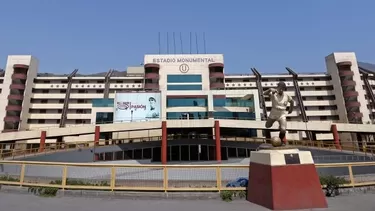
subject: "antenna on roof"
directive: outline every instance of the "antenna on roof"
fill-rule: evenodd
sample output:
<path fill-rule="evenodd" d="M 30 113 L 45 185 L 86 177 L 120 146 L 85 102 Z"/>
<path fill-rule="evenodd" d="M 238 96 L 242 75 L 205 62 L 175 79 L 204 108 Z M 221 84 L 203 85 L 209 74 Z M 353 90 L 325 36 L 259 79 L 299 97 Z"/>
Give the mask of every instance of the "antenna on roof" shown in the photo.
<path fill-rule="evenodd" d="M 192 54 L 192 32 L 190 32 L 190 54 Z"/>
<path fill-rule="evenodd" d="M 167 31 L 167 54 L 169 54 L 169 34 Z"/>
<path fill-rule="evenodd" d="M 184 54 L 183 45 L 182 34 L 180 31 L 180 37 L 181 49 L 181 53 Z"/>
<path fill-rule="evenodd" d="M 196 32 L 195 31 L 196 45 L 196 50 L 197 54 L 199 54 L 198 41 L 198 37 Z"/>
<path fill-rule="evenodd" d="M 161 40 L 160 31 L 158 34 L 158 45 L 159 51 L 158 51 L 160 55 L 161 53 Z"/>
<path fill-rule="evenodd" d="M 175 32 L 173 32 L 173 40 L 174 50 L 174 54 L 176 54 L 176 47 L 175 36 Z"/>
<path fill-rule="evenodd" d="M 204 54 L 207 54 L 206 49 L 206 45 L 205 32 L 203 32 L 203 38 L 204 50 Z"/>

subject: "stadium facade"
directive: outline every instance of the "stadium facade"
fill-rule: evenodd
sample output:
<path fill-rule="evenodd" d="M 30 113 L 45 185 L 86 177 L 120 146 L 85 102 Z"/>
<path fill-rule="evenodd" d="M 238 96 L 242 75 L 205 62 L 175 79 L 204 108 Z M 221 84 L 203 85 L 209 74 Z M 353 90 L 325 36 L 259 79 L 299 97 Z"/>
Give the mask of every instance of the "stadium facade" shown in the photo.
<path fill-rule="evenodd" d="M 294 97 L 296 108 L 287 118 L 294 122 L 312 122 L 366 124 L 374 124 L 375 101 L 374 92 L 375 76 L 370 67 L 358 62 L 355 53 L 349 52 L 332 53 L 325 58 L 326 66 L 326 73 L 299 74 L 287 67 L 285 74 L 265 75 L 253 68 L 251 74 L 226 74 L 224 70 L 224 58 L 223 54 L 145 55 L 143 66 L 128 67 L 126 71 L 111 70 L 107 72 L 88 75 L 82 75 L 76 70 L 69 74 L 63 75 L 48 73 L 38 73 L 39 61 L 31 55 L 9 55 L 6 66 L 0 77 L 1 86 L 0 127 L 3 133 L 21 131 L 46 130 L 53 128 L 109 123 L 148 121 L 155 119 L 160 120 L 180 120 L 231 119 L 260 121 L 266 118 L 271 108 L 271 101 L 260 94 L 265 90 L 276 86 L 279 81 L 284 81 L 288 88 L 287 93 Z M 311 139 L 311 134 L 301 131 L 288 131 L 287 139 Z M 315 134 L 314 139 L 325 140 L 333 140 L 332 133 Z M 260 137 L 264 136 L 261 130 L 253 130 L 249 129 L 249 136 Z M 349 134 L 341 139 L 349 140 L 356 139 Z M 149 108 L 156 105 L 158 111 Z"/>

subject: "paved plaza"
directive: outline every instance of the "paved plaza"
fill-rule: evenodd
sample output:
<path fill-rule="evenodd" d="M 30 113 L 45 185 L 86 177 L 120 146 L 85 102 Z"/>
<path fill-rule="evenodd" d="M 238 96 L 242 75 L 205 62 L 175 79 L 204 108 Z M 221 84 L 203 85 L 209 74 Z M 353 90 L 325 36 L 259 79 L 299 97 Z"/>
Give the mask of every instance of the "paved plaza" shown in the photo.
<path fill-rule="evenodd" d="M 110 199 L 106 198 L 101 199 L 97 198 L 69 197 L 65 197 L 43 198 L 28 194 L 0 193 L 0 210 L 9 211 L 64 211 L 68 210 L 91 211 L 100 211 L 104 210 L 119 211 L 152 211 L 189 211 L 193 210 L 216 211 L 242 211 L 246 210 L 253 211 L 266 211 L 267 209 L 250 203 L 244 200 L 238 200 L 231 202 L 224 202 L 220 200 L 151 200 Z M 316 209 L 316 210 L 339 211 L 350 211 L 354 210 L 367 211 L 375 211 L 375 204 L 374 200 L 375 194 L 357 194 L 359 195 L 341 196 L 333 198 L 328 198 L 329 205 L 329 209 Z"/>

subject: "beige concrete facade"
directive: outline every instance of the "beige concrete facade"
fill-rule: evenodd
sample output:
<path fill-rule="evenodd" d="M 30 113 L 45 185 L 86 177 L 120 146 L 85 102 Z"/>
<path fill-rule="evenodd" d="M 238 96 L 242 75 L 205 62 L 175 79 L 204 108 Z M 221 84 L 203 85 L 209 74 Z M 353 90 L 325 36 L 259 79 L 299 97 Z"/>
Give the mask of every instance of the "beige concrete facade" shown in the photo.
<path fill-rule="evenodd" d="M 41 130 L 46 130 L 48 135 L 81 135 L 73 138 L 65 137 L 65 141 L 92 139 L 97 112 L 113 112 L 113 107 L 92 107 L 93 99 L 103 99 L 108 90 L 108 98 L 113 100 L 116 92 L 125 91 L 145 91 L 145 67 L 129 67 L 127 74 L 110 76 L 106 85 L 106 75 L 73 76 L 71 80 L 71 88 L 68 92 L 69 79 L 67 75 L 46 75 L 38 74 L 38 60 L 31 56 L 8 56 L 4 75 L 0 77 L 1 84 L 0 105 L 0 129 L 4 131 L 5 125 L 4 119 L 8 114 L 7 107 L 9 102 L 8 98 L 12 91 L 10 87 L 13 82 L 14 65 L 24 65 L 28 66 L 19 123 L 16 128 L 11 128 L 20 132 L 0 133 L 0 141 L 15 139 L 34 139 L 38 137 Z M 226 74 L 224 70 L 223 89 L 212 89 L 211 82 L 210 64 L 224 64 L 224 54 L 198 54 L 196 55 L 145 55 L 144 64 L 159 64 L 158 83 L 162 98 L 161 107 L 161 120 L 168 120 L 168 127 L 195 127 L 212 124 L 213 118 L 205 119 L 173 120 L 167 118 L 167 112 L 205 112 L 209 113 L 220 112 L 250 112 L 248 107 L 225 106 L 219 107 L 214 105 L 214 96 L 222 96 L 233 99 L 240 99 L 247 95 L 253 95 L 255 119 L 250 121 L 240 120 L 220 120 L 222 127 L 237 127 L 262 128 L 260 100 L 255 76 L 251 74 Z M 322 133 L 317 133 L 315 138 L 323 140 L 333 140 L 332 134 L 328 132 L 331 124 L 338 123 L 340 128 L 345 128 L 345 124 L 350 122 L 344 98 L 344 90 L 337 65 L 341 62 L 351 62 L 350 69 L 353 73 L 352 79 L 356 82 L 354 86 L 359 95 L 355 98 L 360 104 L 358 111 L 362 115 L 359 125 L 351 124 L 347 127 L 354 127 L 367 132 L 375 131 L 373 116 L 375 112 L 368 97 L 365 99 L 366 91 L 357 62 L 356 53 L 347 53 L 333 53 L 325 58 L 327 73 L 299 74 L 298 82 L 309 122 L 301 123 L 301 112 L 298 107 L 288 116 L 289 128 L 295 128 L 287 134 L 287 139 L 306 139 L 306 133 L 294 129 L 301 127 L 301 131 L 307 127 L 322 128 Z M 182 85 L 186 83 L 168 83 L 167 79 L 168 75 L 201 75 L 202 81 L 198 83 L 189 83 L 202 86 L 202 90 L 167 90 L 168 85 Z M 207 96 L 207 106 L 195 106 L 167 107 L 167 96 Z M 275 87 L 279 81 L 284 81 L 288 88 L 287 93 L 295 98 L 295 90 L 292 76 L 284 73 L 279 75 L 262 75 L 261 83 L 264 89 Z M 140 136 L 144 136 L 148 134 L 159 135 L 161 131 L 159 126 L 146 126 L 161 123 L 155 123 L 142 123 L 144 128 L 149 128 L 148 132 L 131 132 Z M 116 131 L 117 124 L 113 124 L 107 128 L 117 138 L 127 138 L 132 136 L 130 132 Z M 64 101 L 69 95 L 66 118 L 65 128 L 58 128 L 64 108 Z M 342 134 L 342 139 L 357 140 L 352 134 Z M 369 83 L 375 85 L 374 75 L 370 75 Z M 269 114 L 271 103 L 268 99 L 265 103 Z M 135 127 L 139 127 L 138 123 L 130 123 L 126 127 Z M 257 136 L 262 136 L 261 130 L 258 130 Z M 188 67 L 187 71 L 180 69 Z"/>

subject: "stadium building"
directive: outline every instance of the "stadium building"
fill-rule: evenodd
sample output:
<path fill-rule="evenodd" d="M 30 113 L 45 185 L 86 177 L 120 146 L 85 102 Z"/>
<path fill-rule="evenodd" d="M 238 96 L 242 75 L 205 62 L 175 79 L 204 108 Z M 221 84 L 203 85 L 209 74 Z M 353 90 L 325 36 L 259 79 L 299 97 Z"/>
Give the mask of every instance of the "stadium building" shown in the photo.
<path fill-rule="evenodd" d="M 247 120 L 231 123 L 221 130 L 221 136 L 236 135 L 251 137 L 265 137 L 263 130 L 252 126 L 266 118 L 271 108 L 271 101 L 261 94 L 264 90 L 276 86 L 279 81 L 284 81 L 288 88 L 287 93 L 293 97 L 296 103 L 296 109 L 287 117 L 290 125 L 306 125 L 314 122 L 314 131 L 306 126 L 306 130 L 293 129 L 294 126 L 289 127 L 287 139 L 300 140 L 334 140 L 335 136 L 333 132 L 319 129 L 320 125 L 345 124 L 355 124 L 360 134 L 340 132 L 340 140 L 368 142 L 374 141 L 371 134 L 375 131 L 373 126 L 375 102 L 374 89 L 375 81 L 374 68 L 369 64 L 358 62 L 355 53 L 332 53 L 325 58 L 326 73 L 299 74 L 289 68 L 277 75 L 266 75 L 252 67 L 251 74 L 226 74 L 224 70 L 224 56 L 220 54 L 144 55 L 144 66 L 128 67 L 126 71 L 111 70 L 107 72 L 88 75 L 81 75 L 77 69 L 69 74 L 61 75 L 50 73 L 38 73 L 39 61 L 32 56 L 16 55 L 8 56 L 6 67 L 0 76 L 1 89 L 0 120 L 1 131 L 0 140 L 9 141 L 7 137 L 12 136 L 14 141 L 20 140 L 34 142 L 26 135 L 19 139 L 17 134 L 33 131 L 47 131 L 58 128 L 71 128 L 84 125 L 143 122 L 173 120 L 174 128 L 168 128 L 168 134 L 216 133 L 213 128 L 203 129 L 196 126 L 207 120 Z M 61 140 L 57 138 L 47 139 L 50 143 L 58 141 L 78 141 L 93 140 L 94 134 L 77 136 L 66 136 Z M 104 139 L 121 139 L 130 136 L 125 132 L 114 132 L 100 137 Z M 138 133 L 142 136 L 161 134 L 161 129 Z M 239 129 L 239 123 L 243 129 Z M 40 143 L 38 138 L 35 142 Z"/>

